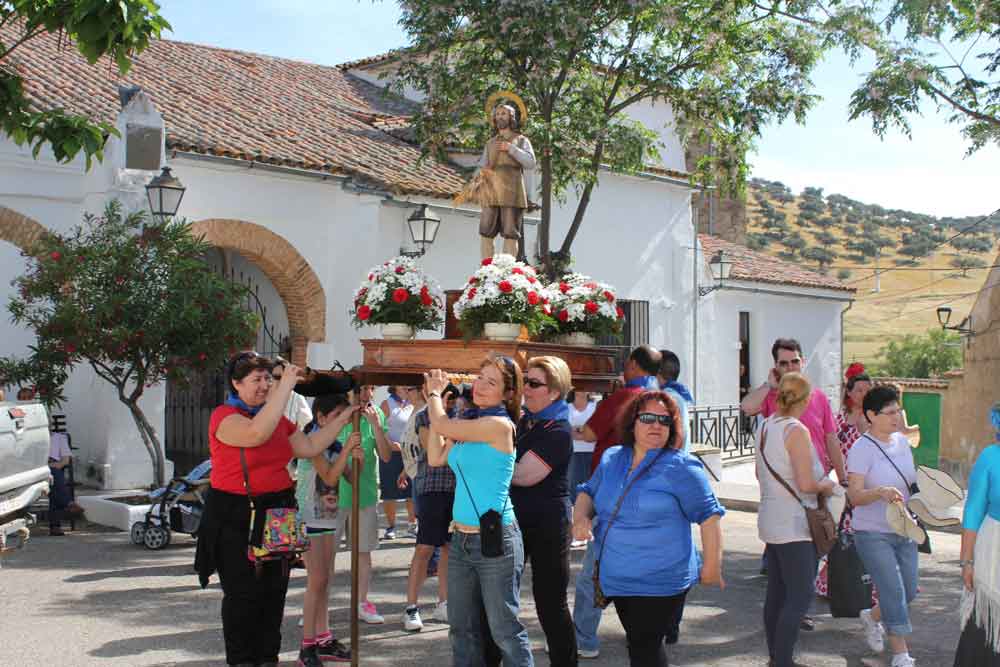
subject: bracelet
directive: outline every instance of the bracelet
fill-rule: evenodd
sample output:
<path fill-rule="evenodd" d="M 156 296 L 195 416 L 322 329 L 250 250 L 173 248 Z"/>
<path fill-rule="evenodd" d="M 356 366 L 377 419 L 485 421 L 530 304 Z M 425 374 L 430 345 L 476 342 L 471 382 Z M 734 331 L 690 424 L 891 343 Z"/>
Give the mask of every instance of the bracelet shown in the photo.
<path fill-rule="evenodd" d="M 967 566 L 973 566 L 974 562 L 971 558 L 970 560 L 959 560 L 959 564 L 960 568 L 963 568 Z"/>
<path fill-rule="evenodd" d="M 441 394 L 438 392 L 431 392 L 429 393 L 428 394 L 428 398 L 434 397 L 441 398 Z"/>

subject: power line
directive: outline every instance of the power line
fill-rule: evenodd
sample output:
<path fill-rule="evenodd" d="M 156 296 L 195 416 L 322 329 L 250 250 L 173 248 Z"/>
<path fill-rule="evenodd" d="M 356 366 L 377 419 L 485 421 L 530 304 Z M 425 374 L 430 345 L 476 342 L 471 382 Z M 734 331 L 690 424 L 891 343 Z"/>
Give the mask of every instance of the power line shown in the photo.
<path fill-rule="evenodd" d="M 857 298 L 856 301 L 870 301 L 875 303 L 879 303 L 883 301 L 890 301 L 895 298 L 911 294 L 925 290 L 937 284 L 952 279 L 948 276 L 945 276 L 929 283 L 912 289 L 888 294 Z"/>

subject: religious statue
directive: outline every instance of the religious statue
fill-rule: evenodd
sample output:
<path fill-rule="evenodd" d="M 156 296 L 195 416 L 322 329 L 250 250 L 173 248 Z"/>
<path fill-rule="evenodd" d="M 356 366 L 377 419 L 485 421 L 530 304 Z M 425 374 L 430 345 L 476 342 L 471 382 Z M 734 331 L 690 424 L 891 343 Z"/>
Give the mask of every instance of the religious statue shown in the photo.
<path fill-rule="evenodd" d="M 495 251 L 494 240 L 498 234 L 503 237 L 503 252 L 516 257 L 518 253 L 518 243 L 522 235 L 523 213 L 529 206 L 524 174 L 525 170 L 532 170 L 536 164 L 535 157 L 530 141 L 519 131 L 526 118 L 526 108 L 520 97 L 508 91 L 502 91 L 491 96 L 486 105 L 493 133 L 486 145 L 478 164 L 479 170 L 459 197 L 459 201 L 469 200 L 479 202 L 481 209 L 480 226 L 481 254 L 483 259 L 493 256 Z"/>

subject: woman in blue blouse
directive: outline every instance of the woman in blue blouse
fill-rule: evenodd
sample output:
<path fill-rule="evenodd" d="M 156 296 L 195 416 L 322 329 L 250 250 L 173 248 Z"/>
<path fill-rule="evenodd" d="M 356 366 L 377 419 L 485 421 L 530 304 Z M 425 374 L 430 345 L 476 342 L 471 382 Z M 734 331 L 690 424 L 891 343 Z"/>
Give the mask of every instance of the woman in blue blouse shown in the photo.
<path fill-rule="evenodd" d="M 519 419 L 523 384 L 522 370 L 509 356 L 490 355 L 482 364 L 473 386 L 473 407 L 460 419 L 448 419 L 442 404 L 442 393 L 448 385 L 448 377 L 439 369 L 425 375 L 428 414 L 431 426 L 428 436 L 427 458 L 430 466 L 449 465 L 457 479 L 453 510 L 453 535 L 449 544 L 448 597 L 449 634 L 455 667 L 478 667 L 484 664 L 487 635 L 499 647 L 505 667 L 533 667 L 533 661 L 526 630 L 518 619 L 520 586 L 524 565 L 523 541 L 509 496 L 515 465 L 514 420 Z M 499 519 L 502 547 L 495 555 L 480 534 L 481 519 L 485 514 Z"/>
<path fill-rule="evenodd" d="M 965 588 L 962 607 L 963 630 L 956 654 L 954 667 L 1000 667 L 1000 549 L 1000 445 L 994 443 L 983 450 L 976 461 L 969 479 L 968 492 L 964 512 L 960 562 Z M 1000 402 L 993 406 L 990 414 L 992 425 L 1000 441 Z"/>
<path fill-rule="evenodd" d="M 607 449 L 589 481 L 581 485 L 574 510 L 574 539 L 589 539 L 593 530 L 601 590 L 613 603 L 626 632 L 631 666 L 636 667 L 664 667 L 668 664 L 665 644 L 675 642 L 687 592 L 697 583 L 724 586 L 721 571 L 722 551 L 720 517 L 725 513 L 712 491 L 699 459 L 682 452 L 683 428 L 676 403 L 663 391 L 644 391 L 622 410 L 623 445 Z M 690 525 L 697 523 L 701 528 L 704 563 L 694 547 Z"/>

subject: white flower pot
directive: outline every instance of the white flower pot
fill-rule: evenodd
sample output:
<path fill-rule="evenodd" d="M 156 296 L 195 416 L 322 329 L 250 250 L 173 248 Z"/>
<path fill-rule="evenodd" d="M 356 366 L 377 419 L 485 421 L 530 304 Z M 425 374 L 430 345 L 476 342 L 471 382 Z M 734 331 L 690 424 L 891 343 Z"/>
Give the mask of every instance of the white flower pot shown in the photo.
<path fill-rule="evenodd" d="M 508 342 L 517 340 L 521 332 L 521 323 L 484 323 L 484 337 L 489 340 L 502 341 Z"/>
<path fill-rule="evenodd" d="M 389 340 L 409 340 L 414 338 L 414 330 L 411 325 L 403 323 L 386 323 L 381 325 L 381 329 L 383 338 Z"/>
<path fill-rule="evenodd" d="M 570 333 L 564 334 L 558 339 L 561 344 L 579 346 L 595 346 L 595 338 L 590 334 L 579 332 Z"/>

